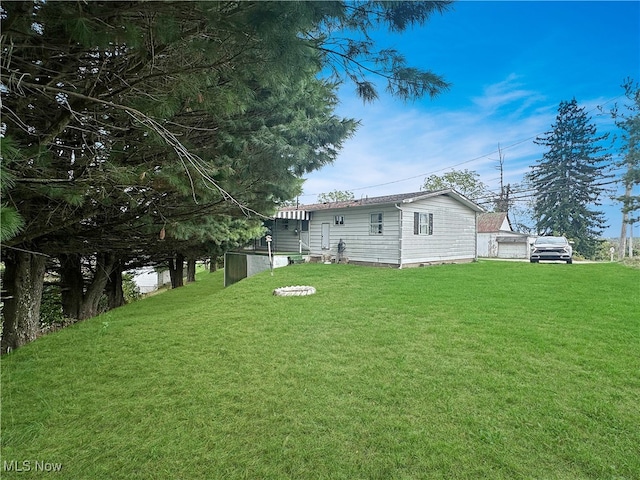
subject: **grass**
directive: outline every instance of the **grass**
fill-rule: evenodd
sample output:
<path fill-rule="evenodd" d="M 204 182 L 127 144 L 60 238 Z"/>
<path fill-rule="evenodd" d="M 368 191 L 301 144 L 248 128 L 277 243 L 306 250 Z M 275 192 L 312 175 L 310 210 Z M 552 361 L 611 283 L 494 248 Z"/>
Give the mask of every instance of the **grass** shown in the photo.
<path fill-rule="evenodd" d="M 222 290 L 222 272 L 200 275 L 196 284 L 146 299 L 40 339 L 2 358 L 2 478 L 42 478 L 35 461 L 62 464 L 55 478 L 200 479 L 388 479 L 449 478 L 632 479 L 640 477 L 640 271 L 615 264 L 576 265 L 487 262 L 403 270 L 336 265 L 295 265 L 251 278 Z M 275 287 L 297 284 L 316 286 L 318 293 L 307 297 L 277 297 L 270 294 Z M 30 472 L 8 471 L 6 461 L 29 462 Z"/>

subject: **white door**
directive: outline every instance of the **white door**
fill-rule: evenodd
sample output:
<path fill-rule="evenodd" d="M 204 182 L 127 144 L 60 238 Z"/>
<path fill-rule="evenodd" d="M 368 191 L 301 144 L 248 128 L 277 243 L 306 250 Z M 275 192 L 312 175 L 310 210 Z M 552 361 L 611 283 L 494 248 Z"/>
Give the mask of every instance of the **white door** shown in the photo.
<path fill-rule="evenodd" d="M 322 223 L 321 226 L 321 246 L 322 250 L 329 250 L 330 248 L 330 230 L 329 232 L 330 224 L 328 223 Z"/>

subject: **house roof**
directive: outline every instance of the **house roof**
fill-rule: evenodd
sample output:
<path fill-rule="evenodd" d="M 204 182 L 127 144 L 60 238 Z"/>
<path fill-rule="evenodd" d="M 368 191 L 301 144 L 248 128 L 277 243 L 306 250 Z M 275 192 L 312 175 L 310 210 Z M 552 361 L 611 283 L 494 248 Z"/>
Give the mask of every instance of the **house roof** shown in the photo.
<path fill-rule="evenodd" d="M 353 208 L 376 205 L 401 204 L 406 204 L 432 197 L 443 195 L 451 197 L 455 199 L 477 212 L 485 211 L 478 205 L 469 199 L 452 189 L 447 189 L 429 192 L 425 191 L 392 195 L 373 197 L 367 197 L 347 201 L 319 203 L 281 208 L 276 215 L 276 218 L 291 218 L 289 212 L 296 211 L 312 212 L 313 211 L 334 209 Z"/>
<path fill-rule="evenodd" d="M 506 220 L 510 230 L 511 230 L 511 226 L 506 212 L 493 212 L 489 213 L 484 213 L 478 216 L 477 233 L 488 233 L 501 231 L 503 225 Z"/>

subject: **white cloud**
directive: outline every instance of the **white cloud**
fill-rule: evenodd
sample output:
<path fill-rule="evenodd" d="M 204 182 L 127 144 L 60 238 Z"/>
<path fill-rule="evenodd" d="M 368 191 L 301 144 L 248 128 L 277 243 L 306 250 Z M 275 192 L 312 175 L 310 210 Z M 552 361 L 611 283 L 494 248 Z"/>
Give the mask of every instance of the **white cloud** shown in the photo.
<path fill-rule="evenodd" d="M 505 80 L 485 87 L 482 96 L 473 97 L 472 100 L 477 107 L 486 115 L 492 115 L 504 108 L 509 108 L 510 111 L 509 116 L 517 116 L 535 104 L 544 100 L 543 96 L 534 91 L 523 88 L 523 84 L 518 81 L 518 76 L 514 74 L 510 74 Z"/>
<path fill-rule="evenodd" d="M 474 97 L 465 105 L 452 108 L 434 107 L 429 103 L 414 105 L 383 98 L 374 104 L 363 106 L 361 101 L 348 96 L 339 109 L 339 114 L 361 119 L 362 125 L 353 138 L 347 141 L 335 164 L 309 175 L 304 187 L 303 203 L 313 203 L 319 193 L 335 190 L 351 190 L 357 198 L 366 195 L 371 196 L 418 191 L 427 175 L 443 173 L 450 169 L 468 169 L 479 173 L 482 181 L 495 191 L 499 190 L 500 181 L 498 144 L 504 155 L 504 182 L 513 184 L 522 182 L 523 176 L 542 154 L 544 149 L 533 142 L 534 138 L 549 131 L 557 113 L 557 105 L 543 95 L 525 86 L 514 74 L 504 80 L 484 88 L 482 95 Z M 606 99 L 597 98 L 581 104 L 589 110 L 605 103 Z"/>
<path fill-rule="evenodd" d="M 487 184 L 497 177 L 498 143 L 503 148 L 506 159 L 505 167 L 523 171 L 518 162 L 529 161 L 537 149 L 530 138 L 548 129 L 554 111 L 545 105 L 523 117 L 523 112 L 541 101 L 542 96 L 533 91 L 524 89 L 515 81 L 516 77 L 512 75 L 503 81 L 485 88 L 483 97 L 478 97 L 464 109 L 432 109 L 428 104 L 421 108 L 384 99 L 373 105 L 362 106 L 360 102 L 350 100 L 339 109 L 342 114 L 361 118 L 363 124 L 354 138 L 348 141 L 335 164 L 311 175 L 305 185 L 305 193 L 314 194 L 332 190 L 353 190 L 364 189 L 372 195 L 418 190 L 426 176 L 433 173 L 440 173 L 452 168 L 476 170 Z M 511 105 L 513 113 L 509 116 L 498 115 L 499 106 Z"/>

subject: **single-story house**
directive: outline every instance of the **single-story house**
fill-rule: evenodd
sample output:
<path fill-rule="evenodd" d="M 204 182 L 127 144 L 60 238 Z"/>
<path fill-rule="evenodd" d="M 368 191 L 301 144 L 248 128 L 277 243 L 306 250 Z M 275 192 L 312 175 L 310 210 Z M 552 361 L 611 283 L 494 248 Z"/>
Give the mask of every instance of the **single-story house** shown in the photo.
<path fill-rule="evenodd" d="M 141 294 L 145 294 L 153 292 L 165 285 L 171 285 L 169 270 L 158 271 L 153 267 L 144 267 L 128 272 L 133 274 L 133 280 L 140 291 Z"/>
<path fill-rule="evenodd" d="M 409 193 L 376 197 L 367 197 L 357 200 L 323 203 L 282 208 L 267 225 L 272 242 L 272 249 L 276 252 L 298 252 L 313 261 L 345 262 L 368 265 L 390 266 L 399 268 L 439 263 L 472 261 L 477 259 L 477 215 L 484 210 L 472 201 L 452 189 L 438 191 Z M 266 239 L 262 238 L 256 247 L 267 248 Z"/>
<path fill-rule="evenodd" d="M 530 243 L 530 237 L 525 234 L 514 232 L 511 225 L 507 212 L 492 212 L 490 213 L 483 213 L 478 216 L 478 222 L 477 249 L 479 257 L 492 258 L 519 259 L 525 259 L 529 258 Z"/>

